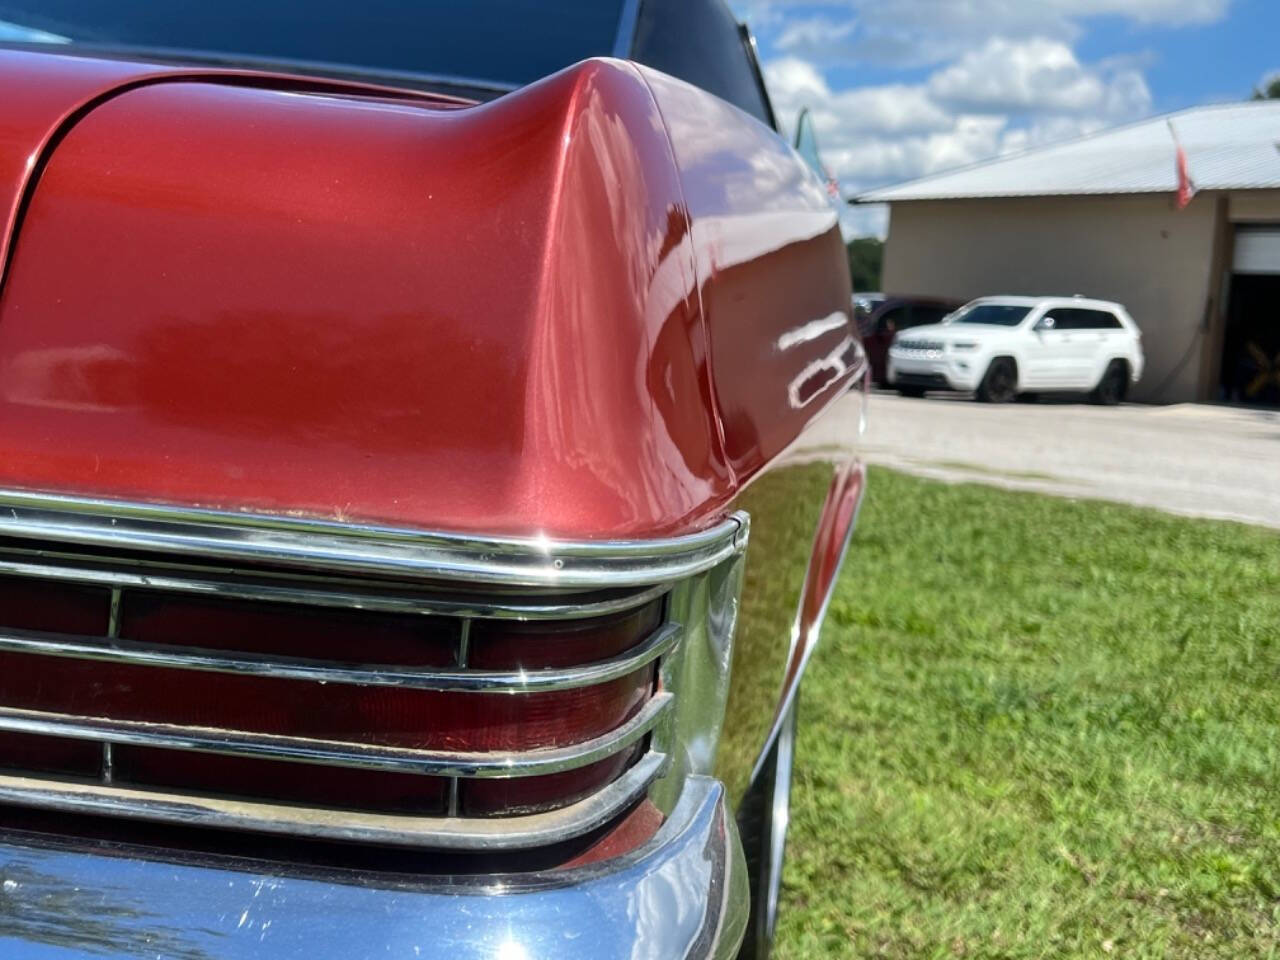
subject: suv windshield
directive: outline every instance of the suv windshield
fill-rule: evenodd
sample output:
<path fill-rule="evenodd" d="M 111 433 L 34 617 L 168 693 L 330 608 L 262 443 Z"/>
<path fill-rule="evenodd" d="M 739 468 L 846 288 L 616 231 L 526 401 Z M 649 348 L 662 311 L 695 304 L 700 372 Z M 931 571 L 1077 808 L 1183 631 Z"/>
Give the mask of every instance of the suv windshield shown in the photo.
<path fill-rule="evenodd" d="M 0 0 L 0 42 L 67 45 L 99 51 L 173 57 L 183 53 L 282 64 L 302 64 L 402 76 L 424 75 L 475 81 L 478 86 L 513 87 L 528 83 L 587 57 L 612 54 L 619 30 L 623 0 L 562 0 L 550 12 L 543 0 L 484 0 L 472 4 L 448 0 L 317 0 L 219 0 L 215 3 L 166 0 Z"/>
<path fill-rule="evenodd" d="M 1017 326 L 1030 312 L 1030 306 L 984 303 L 963 309 L 954 315 L 950 323 L 984 324 L 988 325 Z"/>

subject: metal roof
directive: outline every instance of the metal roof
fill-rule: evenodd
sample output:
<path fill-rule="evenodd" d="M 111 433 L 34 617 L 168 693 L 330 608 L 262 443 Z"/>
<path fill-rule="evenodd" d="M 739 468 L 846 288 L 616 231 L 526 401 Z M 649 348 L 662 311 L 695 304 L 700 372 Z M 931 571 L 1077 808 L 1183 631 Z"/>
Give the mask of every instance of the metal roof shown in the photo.
<path fill-rule="evenodd" d="M 1169 192 L 1176 191 L 1176 148 L 1169 127 L 1171 122 L 1187 154 L 1190 176 L 1199 190 L 1280 188 L 1280 101 L 1258 101 L 1198 107 L 1100 132 L 1085 137 L 863 193 L 854 203 L 879 203 L 911 200 Z"/>

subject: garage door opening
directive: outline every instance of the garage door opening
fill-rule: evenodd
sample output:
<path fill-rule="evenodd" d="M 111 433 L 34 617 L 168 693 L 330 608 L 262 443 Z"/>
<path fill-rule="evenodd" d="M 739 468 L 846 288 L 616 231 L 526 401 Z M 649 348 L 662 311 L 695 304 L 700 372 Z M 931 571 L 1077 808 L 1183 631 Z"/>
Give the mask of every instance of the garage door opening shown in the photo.
<path fill-rule="evenodd" d="M 1231 402 L 1280 407 L 1280 225 L 1263 227 L 1237 227 L 1233 273 L 1230 290 L 1226 327 L 1224 332 L 1221 382 L 1224 399 Z"/>

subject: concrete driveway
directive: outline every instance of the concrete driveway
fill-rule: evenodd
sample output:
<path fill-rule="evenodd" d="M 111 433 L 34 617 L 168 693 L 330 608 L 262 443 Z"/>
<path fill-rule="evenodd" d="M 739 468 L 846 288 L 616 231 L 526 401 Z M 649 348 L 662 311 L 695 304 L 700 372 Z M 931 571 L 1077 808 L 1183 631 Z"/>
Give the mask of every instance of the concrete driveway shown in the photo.
<path fill-rule="evenodd" d="M 1280 529 L 1280 412 L 1190 404 L 1162 407 L 1130 405 L 1108 408 L 1081 403 L 1046 403 L 993 406 L 958 397 L 901 398 L 894 394 L 877 393 L 871 397 L 864 449 L 868 461 L 939 480 L 976 482 L 1079 498 L 1096 498 L 1154 507 L 1183 515 L 1231 519 Z"/>

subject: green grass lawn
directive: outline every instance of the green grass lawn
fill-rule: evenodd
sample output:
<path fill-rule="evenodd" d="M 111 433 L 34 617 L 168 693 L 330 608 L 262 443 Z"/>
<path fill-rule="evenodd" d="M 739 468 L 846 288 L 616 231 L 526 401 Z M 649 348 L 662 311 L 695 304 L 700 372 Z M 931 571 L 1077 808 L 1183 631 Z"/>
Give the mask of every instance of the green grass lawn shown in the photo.
<path fill-rule="evenodd" d="M 1280 535 L 1235 524 L 1182 519 L 1135 508 L 931 482 L 874 469 L 860 525 L 804 689 L 778 954 L 782 957 L 1124 957 L 1215 958 L 1280 957 Z"/>

